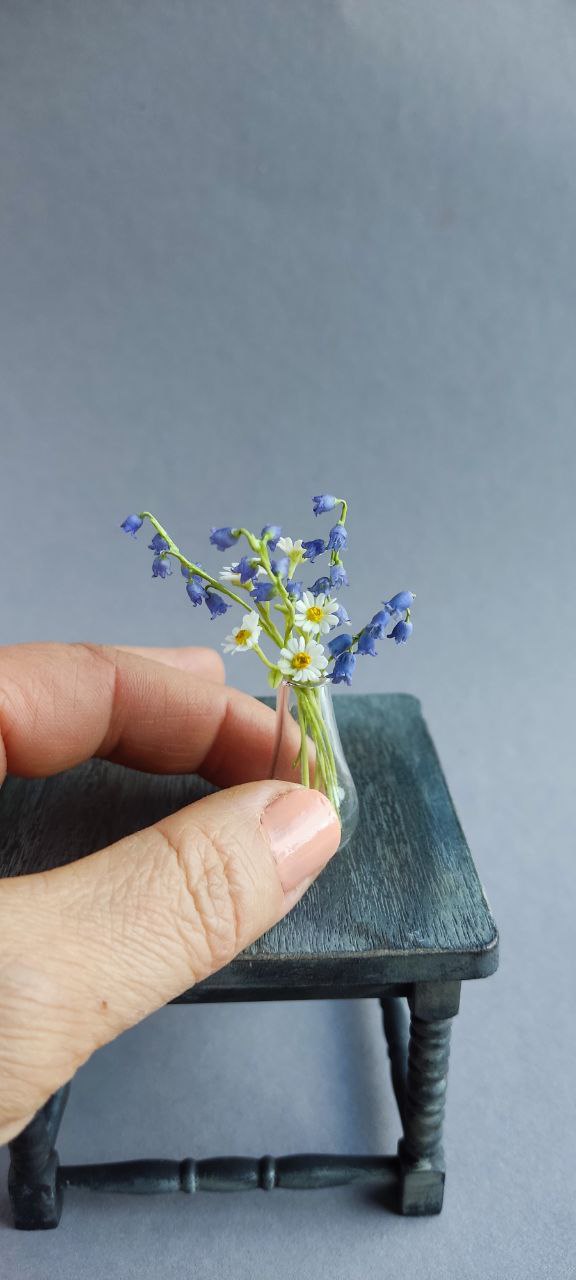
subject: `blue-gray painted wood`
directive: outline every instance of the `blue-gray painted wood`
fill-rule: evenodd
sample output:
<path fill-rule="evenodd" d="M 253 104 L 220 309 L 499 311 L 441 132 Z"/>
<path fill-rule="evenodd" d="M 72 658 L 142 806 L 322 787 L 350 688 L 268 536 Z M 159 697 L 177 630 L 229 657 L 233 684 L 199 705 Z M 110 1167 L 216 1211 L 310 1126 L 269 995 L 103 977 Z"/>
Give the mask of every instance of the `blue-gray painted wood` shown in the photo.
<path fill-rule="evenodd" d="M 448 1022 L 416 1019 L 413 1009 L 409 1045 L 401 1000 L 385 997 L 381 1002 L 392 1077 L 404 1131 L 397 1156 L 307 1154 L 278 1157 L 215 1157 L 202 1160 L 147 1159 L 60 1167 L 54 1144 L 69 1092 L 68 1084 L 56 1093 L 10 1145 L 9 1188 L 15 1227 L 25 1230 L 50 1229 L 59 1225 L 65 1188 L 142 1195 L 180 1191 L 185 1193 L 283 1189 L 310 1190 L 344 1186 L 377 1184 L 383 1206 L 414 1216 L 441 1212 L 445 1179 L 441 1138 L 448 1057 Z M 435 984 L 429 984 L 422 997 L 425 1005 Z"/>
<path fill-rule="evenodd" d="M 61 1187 L 131 1194 L 154 1194 L 181 1191 L 191 1195 L 200 1192 L 227 1192 L 282 1189 L 295 1190 L 309 1190 L 350 1185 L 396 1185 L 398 1176 L 398 1161 L 396 1157 L 304 1154 L 279 1157 L 214 1157 L 196 1161 L 191 1158 L 179 1161 L 149 1159 L 97 1165 L 64 1166 L 60 1172 Z"/>
<path fill-rule="evenodd" d="M 497 933 L 417 700 L 407 695 L 338 696 L 335 708 L 345 750 L 359 789 L 361 816 L 358 830 L 350 845 L 333 860 L 296 909 L 227 967 L 187 994 L 189 1000 L 286 997 L 379 995 L 384 987 L 424 981 L 460 980 L 490 975 L 497 966 Z M 68 772 L 46 780 L 8 779 L 0 794 L 0 875 L 12 875 L 55 866 L 82 856 L 164 816 L 211 790 L 195 776 L 171 777 L 138 773 L 96 760 Z"/>
<path fill-rule="evenodd" d="M 380 996 L 393 1085 L 404 1128 L 396 1157 L 318 1155 L 142 1161 L 60 1168 L 54 1142 L 67 1097 L 67 1087 L 57 1093 L 12 1143 L 9 1182 L 15 1225 L 24 1229 L 54 1228 L 59 1221 L 64 1187 L 139 1193 L 312 1188 L 374 1182 L 395 1196 L 389 1203 L 405 1214 L 429 1214 L 441 1211 L 445 1179 L 442 1137 L 451 1019 L 458 1012 L 461 980 L 489 975 L 497 966 L 497 933 L 417 701 L 402 694 L 338 698 L 336 718 L 360 794 L 361 820 L 352 844 L 337 856 L 294 911 L 220 973 L 181 996 L 179 1001 Z M 163 817 L 210 790 L 199 778 L 144 775 L 96 760 L 53 779 L 32 781 L 9 778 L 0 793 L 0 875 L 16 875 L 54 867 L 89 853 Z M 399 996 L 408 996 L 412 1018 L 408 1037 Z"/>
<path fill-rule="evenodd" d="M 55 1228 L 59 1223 L 62 1210 L 63 1192 L 58 1156 L 55 1147 L 56 1138 L 71 1086 L 66 1084 L 52 1096 L 20 1134 L 9 1143 L 11 1160 L 8 1178 L 8 1187 L 13 1213 L 14 1225 L 21 1230 L 42 1230 Z"/>

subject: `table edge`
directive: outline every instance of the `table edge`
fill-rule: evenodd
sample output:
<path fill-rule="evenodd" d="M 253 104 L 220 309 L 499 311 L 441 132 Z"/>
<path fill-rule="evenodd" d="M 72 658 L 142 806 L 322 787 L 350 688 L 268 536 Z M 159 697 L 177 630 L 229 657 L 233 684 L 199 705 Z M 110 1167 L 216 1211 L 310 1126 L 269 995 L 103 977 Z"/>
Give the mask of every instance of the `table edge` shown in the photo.
<path fill-rule="evenodd" d="M 235 992 L 241 989 L 247 993 L 274 986 L 281 996 L 282 988 L 293 991 L 295 998 L 306 989 L 325 988 L 325 998 L 344 998 L 355 995 L 372 994 L 390 984 L 410 985 L 416 982 L 465 981 L 490 977 L 497 971 L 499 962 L 499 936 L 497 930 L 491 942 L 474 951 L 440 951 L 428 952 L 423 948 L 405 953 L 381 950 L 360 955 L 352 952 L 336 953 L 318 958 L 306 955 L 254 957 L 240 955 L 229 966 L 199 983 L 197 989 L 214 993 L 215 998 L 223 998 L 224 992 Z"/>

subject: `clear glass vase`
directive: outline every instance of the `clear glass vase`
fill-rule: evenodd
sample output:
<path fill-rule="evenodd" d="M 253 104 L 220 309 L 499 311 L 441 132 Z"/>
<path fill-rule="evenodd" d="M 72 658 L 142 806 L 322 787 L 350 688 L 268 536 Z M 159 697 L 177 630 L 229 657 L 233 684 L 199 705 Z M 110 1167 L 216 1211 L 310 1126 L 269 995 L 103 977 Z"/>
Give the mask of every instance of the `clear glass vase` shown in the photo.
<path fill-rule="evenodd" d="M 359 809 L 356 789 L 344 753 L 335 717 L 330 683 L 325 680 L 314 684 L 295 683 L 288 680 L 278 686 L 276 704 L 276 735 L 271 777 L 292 781 L 318 789 L 328 797 L 339 815 L 342 833 L 340 849 L 348 843 L 357 825 Z"/>

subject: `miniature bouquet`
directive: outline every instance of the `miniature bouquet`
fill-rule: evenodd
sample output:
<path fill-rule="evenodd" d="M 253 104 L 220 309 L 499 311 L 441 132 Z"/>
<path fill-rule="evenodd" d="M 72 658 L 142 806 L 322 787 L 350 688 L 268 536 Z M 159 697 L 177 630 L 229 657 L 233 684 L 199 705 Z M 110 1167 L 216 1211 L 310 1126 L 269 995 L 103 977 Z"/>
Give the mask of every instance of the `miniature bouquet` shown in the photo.
<path fill-rule="evenodd" d="M 356 824 L 358 808 L 355 788 L 342 749 L 330 696 L 330 685 L 351 684 L 358 657 L 377 656 L 376 642 L 386 637 L 402 645 L 412 633 L 411 608 L 415 595 L 407 590 L 388 598 L 367 624 L 354 633 L 347 629 L 352 621 L 337 594 L 349 584 L 341 555 L 347 547 L 347 502 L 326 493 L 312 498 L 315 517 L 339 509 L 338 517 L 327 537 L 293 541 L 276 525 L 265 525 L 259 536 L 242 527 L 211 528 L 210 543 L 222 553 L 244 542 L 240 559 L 221 569 L 217 578 L 185 556 L 151 512 L 129 515 L 120 527 L 134 538 L 147 519 L 154 531 L 148 548 L 153 552 L 152 577 L 163 580 L 172 574 L 174 561 L 180 565 L 188 598 L 193 607 L 206 606 L 213 620 L 238 605 L 243 614 L 223 642 L 224 653 L 253 652 L 267 669 L 269 686 L 277 690 L 277 735 L 270 777 L 282 776 L 323 791 L 341 817 L 343 845 L 348 841 Z M 308 586 L 302 576 L 324 556 L 323 572 Z"/>

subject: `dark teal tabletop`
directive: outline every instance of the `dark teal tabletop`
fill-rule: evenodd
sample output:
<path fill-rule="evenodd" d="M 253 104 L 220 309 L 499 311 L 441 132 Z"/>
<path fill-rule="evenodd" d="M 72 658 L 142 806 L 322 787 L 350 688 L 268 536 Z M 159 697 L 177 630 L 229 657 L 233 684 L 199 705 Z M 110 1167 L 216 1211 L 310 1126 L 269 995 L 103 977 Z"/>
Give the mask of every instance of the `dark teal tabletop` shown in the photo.
<path fill-rule="evenodd" d="M 497 968 L 497 932 L 417 699 L 405 694 L 341 696 L 334 699 L 345 751 L 359 791 L 361 814 L 358 830 L 349 846 L 336 856 L 293 912 L 227 967 L 188 993 L 188 1000 L 373 995 L 386 986 L 404 987 L 414 982 L 468 979 L 487 976 Z M 96 760 L 44 781 L 9 778 L 0 792 L 0 875 L 20 874 L 56 866 L 91 852 L 161 818 L 211 789 L 196 777 L 147 775 Z"/>

